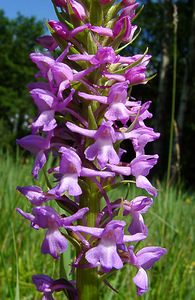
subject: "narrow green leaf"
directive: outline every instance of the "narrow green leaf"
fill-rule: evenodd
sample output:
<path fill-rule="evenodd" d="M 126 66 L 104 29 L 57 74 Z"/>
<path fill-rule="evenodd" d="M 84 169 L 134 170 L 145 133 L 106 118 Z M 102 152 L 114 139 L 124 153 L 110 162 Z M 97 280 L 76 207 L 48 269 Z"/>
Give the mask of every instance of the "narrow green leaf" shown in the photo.
<path fill-rule="evenodd" d="M 137 18 L 141 13 L 144 8 L 144 5 L 142 5 L 132 20 L 132 23 L 136 18 L 137 20 Z"/>
<path fill-rule="evenodd" d="M 108 22 L 116 16 L 121 7 L 121 3 L 117 3 L 119 4 L 112 5 L 110 9 L 108 11 L 105 18 L 105 24 L 107 25 Z"/>
<path fill-rule="evenodd" d="M 89 54 L 95 54 L 97 51 L 97 46 L 94 40 L 93 39 L 92 33 L 91 32 L 87 32 L 87 49 Z"/>
<path fill-rule="evenodd" d="M 54 8 L 56 14 L 60 22 L 64 22 L 64 20 L 57 8 L 53 0 L 52 1 Z"/>
<path fill-rule="evenodd" d="M 126 44 L 115 51 L 117 54 L 128 46 L 134 42 L 134 41 L 139 35 L 141 31 L 141 27 L 138 32 L 131 41 Z"/>
<path fill-rule="evenodd" d="M 134 127 L 138 119 L 140 111 L 140 110 L 139 108 L 137 115 L 136 113 L 136 117 L 132 124 L 131 124 L 125 132 L 130 132 Z"/>
<path fill-rule="evenodd" d="M 147 82 L 151 80 L 157 76 L 156 72 L 155 74 L 154 74 L 149 77 L 147 77 L 145 81 Z"/>
<path fill-rule="evenodd" d="M 93 129 L 97 129 L 98 128 L 95 117 L 93 113 L 92 106 L 90 105 L 88 105 L 88 120 L 89 128 Z"/>
<path fill-rule="evenodd" d="M 103 17 L 103 11 L 102 6 L 99 1 L 100 0 L 94 0 L 90 2 L 90 23 L 93 25 L 101 26 L 102 25 Z"/>
<path fill-rule="evenodd" d="M 126 67 L 112 73 L 118 73 L 118 74 L 122 73 L 128 69 L 130 69 L 136 66 L 141 62 L 142 62 L 142 61 L 146 55 L 148 51 L 148 47 L 147 47 L 143 55 L 144 56 L 140 56 L 142 57 L 133 63 L 127 66 Z"/>
<path fill-rule="evenodd" d="M 18 266 L 16 263 L 16 285 L 15 296 L 15 300 L 20 300 L 20 294 L 19 281 L 19 277 Z"/>
<path fill-rule="evenodd" d="M 14 231 L 14 227 L 13 223 L 11 223 L 12 231 L 13 240 L 14 248 L 16 263 L 16 281 L 15 296 L 15 300 L 20 300 L 20 295 L 19 280 L 18 262 L 18 254 L 16 244 L 15 234 Z"/>
<path fill-rule="evenodd" d="M 45 166 L 43 168 L 43 172 L 47 186 L 50 190 L 52 187 L 52 186 L 48 178 L 46 171 Z"/>
<path fill-rule="evenodd" d="M 106 192 L 112 191 L 112 190 L 117 188 L 120 187 L 121 183 L 122 184 L 134 183 L 135 185 L 135 181 L 131 180 L 123 180 L 120 182 L 116 183 L 112 185 L 105 186 L 104 189 Z"/>
<path fill-rule="evenodd" d="M 60 256 L 60 277 L 63 278 L 68 279 L 67 273 L 66 270 L 67 270 L 64 262 L 64 257 L 62 253 Z M 67 255 L 68 250 L 69 246 L 69 244 L 65 253 Z M 67 259 L 67 256 L 66 257 Z M 70 260 L 69 261 L 70 263 Z"/>

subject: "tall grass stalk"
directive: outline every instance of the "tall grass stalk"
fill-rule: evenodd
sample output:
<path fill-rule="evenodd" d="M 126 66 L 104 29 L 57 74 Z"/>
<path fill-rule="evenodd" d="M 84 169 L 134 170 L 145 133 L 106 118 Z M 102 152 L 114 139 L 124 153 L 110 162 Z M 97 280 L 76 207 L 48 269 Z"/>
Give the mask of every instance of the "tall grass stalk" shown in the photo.
<path fill-rule="evenodd" d="M 173 75 L 172 94 L 172 99 L 171 116 L 170 131 L 169 142 L 168 161 L 167 170 L 167 174 L 166 189 L 167 189 L 170 182 L 171 170 L 172 159 L 173 147 L 173 139 L 174 125 L 175 111 L 176 93 L 176 89 L 177 69 L 177 36 L 178 22 L 178 18 L 177 7 L 174 3 L 173 8 L 174 12 L 173 13 Z"/>

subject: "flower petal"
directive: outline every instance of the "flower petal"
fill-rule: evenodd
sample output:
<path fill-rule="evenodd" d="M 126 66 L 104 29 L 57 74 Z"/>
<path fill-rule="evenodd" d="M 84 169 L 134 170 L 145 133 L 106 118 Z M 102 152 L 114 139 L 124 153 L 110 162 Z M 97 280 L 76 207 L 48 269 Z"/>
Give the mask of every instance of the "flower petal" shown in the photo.
<path fill-rule="evenodd" d="M 115 244 L 111 245 L 113 244 L 108 245 L 108 244 L 101 241 L 98 246 L 91 249 L 87 251 L 85 257 L 87 261 L 95 266 L 101 265 L 101 266 L 107 270 L 111 270 L 113 268 L 119 269 L 123 267 L 123 264 L 121 259 L 117 252 L 116 246 Z"/>
<path fill-rule="evenodd" d="M 42 169 L 45 164 L 47 160 L 46 153 L 45 155 L 44 151 L 40 151 L 37 155 L 35 159 L 34 165 L 32 171 L 33 176 L 37 179 L 38 178 L 38 174 L 41 169 Z"/>
<path fill-rule="evenodd" d="M 48 230 L 45 237 L 44 241 L 43 241 L 41 249 L 43 254 L 49 254 L 52 256 L 56 259 L 60 256 L 59 255 L 65 251 L 67 247 L 67 241 L 63 235 L 62 235 L 58 229 L 54 230 Z"/>
<path fill-rule="evenodd" d="M 34 205 L 40 205 L 45 201 L 49 200 L 44 194 L 40 187 L 36 186 L 25 186 L 23 187 L 17 187 L 17 190 L 21 193 Z"/>
<path fill-rule="evenodd" d="M 155 197 L 157 196 L 157 189 L 154 187 L 152 185 L 149 181 L 145 176 L 139 175 L 136 179 L 136 185 L 137 187 L 145 189 L 148 193 Z"/>
<path fill-rule="evenodd" d="M 145 294 L 148 290 L 148 277 L 146 271 L 142 268 L 141 267 L 138 271 L 138 272 L 134 278 L 133 277 L 133 282 L 134 282 L 137 288 L 137 293 L 140 297 L 144 292 Z"/>
<path fill-rule="evenodd" d="M 138 260 L 138 264 L 143 268 L 146 270 L 150 269 L 156 261 L 158 261 L 161 257 L 167 253 L 167 251 L 165 248 L 157 247 L 145 247 L 136 253 L 137 258 Z"/>

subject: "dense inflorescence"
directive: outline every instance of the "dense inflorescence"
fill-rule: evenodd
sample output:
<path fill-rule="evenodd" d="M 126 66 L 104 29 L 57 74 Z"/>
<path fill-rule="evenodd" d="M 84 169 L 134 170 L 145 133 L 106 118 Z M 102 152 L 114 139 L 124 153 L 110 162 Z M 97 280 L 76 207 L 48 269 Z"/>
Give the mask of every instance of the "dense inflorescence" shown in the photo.
<path fill-rule="evenodd" d="M 135 244 L 147 238 L 148 230 L 142 215 L 149 209 L 153 202 L 152 197 L 156 197 L 157 191 L 147 178 L 151 168 L 157 163 L 158 155 L 149 155 L 145 153 L 145 145 L 159 138 L 159 134 L 145 124 L 145 120 L 153 115 L 148 111 L 151 101 L 143 103 L 130 96 L 133 85 L 146 84 L 148 80 L 146 69 L 151 57 L 148 53 L 138 54 L 128 57 L 120 55 L 122 49 L 133 42 L 136 36 L 137 26 L 133 25 L 138 5 L 134 0 L 112 1 L 97 1 L 53 0 L 59 21 L 49 20 L 48 25 L 51 35 L 38 38 L 38 42 L 45 50 L 39 52 L 31 53 L 30 57 L 39 70 L 36 75 L 37 81 L 29 85 L 30 94 L 38 111 L 38 115 L 31 125 L 32 134 L 18 140 L 18 144 L 33 154 L 35 158 L 32 174 L 37 180 L 40 171 L 44 169 L 48 187 L 46 192 L 38 186 L 17 187 L 19 191 L 29 200 L 33 207 L 31 213 L 27 213 L 18 208 L 18 212 L 29 221 L 34 229 L 44 229 L 46 233 L 41 248 L 42 253 L 51 255 L 56 260 L 66 251 L 68 241 L 76 248 L 72 264 L 73 272 L 86 269 L 94 270 L 97 278 L 104 278 L 115 269 L 120 269 L 126 264 L 133 266 L 139 270 L 133 279 L 139 296 L 148 290 L 148 280 L 146 271 L 167 252 L 163 247 L 147 247 L 134 251 Z M 63 290 L 70 299 L 82 299 L 79 281 L 85 282 L 78 274 L 76 282 L 69 281 L 65 277 L 55 280 L 45 275 L 33 275 L 33 280 L 38 290 L 43 293 L 43 299 L 53 299 L 52 292 Z M 108 192 L 129 181 L 125 180 L 124 176 L 131 176 L 133 182 L 150 196 L 140 196 L 133 199 L 110 199 Z M 129 140 L 134 150 L 134 159 L 128 162 L 123 161 L 124 150 L 120 146 L 123 140 Z M 48 204 L 52 202 L 58 204 L 64 213 L 60 213 Z M 47 159 L 53 156 L 53 164 L 48 168 Z M 131 219 L 130 224 L 125 224 L 125 216 Z"/>

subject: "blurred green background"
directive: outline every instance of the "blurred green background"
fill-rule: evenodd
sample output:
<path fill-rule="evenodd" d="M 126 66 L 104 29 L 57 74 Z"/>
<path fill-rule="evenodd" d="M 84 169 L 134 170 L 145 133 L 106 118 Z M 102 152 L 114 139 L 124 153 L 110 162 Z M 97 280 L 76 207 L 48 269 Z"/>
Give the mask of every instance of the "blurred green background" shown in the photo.
<path fill-rule="evenodd" d="M 195 0 L 188 0 L 172 1 L 168 0 L 148 1 L 139 1 L 146 6 L 143 11 L 135 22 L 142 30 L 137 40 L 122 53 L 128 56 L 139 53 L 143 53 L 148 45 L 149 53 L 153 56 L 149 69 L 149 74 L 157 73 L 156 77 L 146 85 L 133 88 L 133 96 L 142 101 L 153 100 L 152 111 L 154 115 L 150 125 L 161 133 L 161 138 L 146 150 L 150 153 L 157 153 L 161 156 L 158 166 L 154 168 L 153 175 L 154 183 L 159 187 L 159 194 L 152 209 L 146 216 L 146 224 L 149 224 L 150 237 L 146 240 L 147 245 L 159 245 L 168 249 L 168 254 L 153 269 L 150 273 L 150 282 L 151 288 L 148 294 L 141 298 L 145 300 L 195 300 L 195 281 L 194 272 L 195 264 L 193 231 L 195 214 L 195 197 L 194 184 L 195 162 L 194 156 L 195 146 L 195 6 Z M 4 11 L 0 9 L 0 160 L 0 206 L 1 220 L 0 224 L 1 240 L 0 269 L 0 299 L 40 299 L 40 295 L 35 290 L 31 282 L 31 276 L 35 273 L 46 273 L 51 276 L 58 274 L 58 266 L 50 257 L 41 255 L 39 249 L 44 232 L 33 232 L 21 217 L 15 214 L 15 208 L 19 206 L 24 209 L 28 210 L 28 203 L 15 191 L 16 185 L 25 185 L 36 184 L 31 177 L 32 160 L 27 153 L 18 150 L 14 140 L 30 133 L 29 125 L 35 115 L 35 110 L 27 90 L 27 83 L 34 81 L 35 68 L 29 59 L 29 53 L 39 48 L 36 38 L 46 32 L 45 22 L 35 17 L 28 17 L 21 15 L 11 19 L 5 15 Z M 174 45 L 173 22 L 173 4 L 176 4 L 178 13 L 177 48 L 176 101 L 175 120 L 171 167 L 171 175 L 168 190 L 163 182 L 167 172 L 167 167 L 171 117 L 171 106 L 173 86 L 173 55 Z M 102 288 L 101 299 L 137 299 L 132 282 L 134 271 L 130 268 L 126 268 L 110 278 L 111 283 L 120 293 L 116 294 L 106 288 Z M 135 189 L 130 187 L 130 199 L 136 194 Z M 126 189 L 119 189 L 117 193 L 125 193 Z M 56 299 L 62 299 L 60 295 L 56 295 Z"/>

